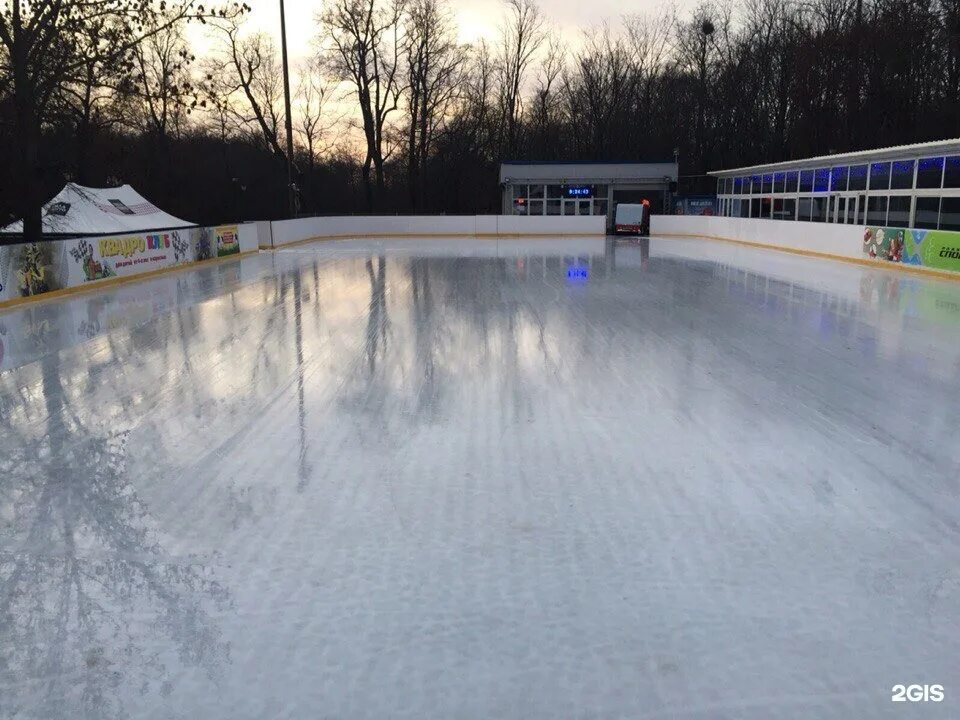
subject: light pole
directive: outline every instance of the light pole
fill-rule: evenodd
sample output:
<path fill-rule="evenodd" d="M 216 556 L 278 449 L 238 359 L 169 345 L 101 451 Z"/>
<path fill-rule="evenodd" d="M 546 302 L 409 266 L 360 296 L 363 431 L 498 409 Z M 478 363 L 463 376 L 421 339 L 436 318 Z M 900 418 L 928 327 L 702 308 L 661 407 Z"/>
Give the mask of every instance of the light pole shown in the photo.
<path fill-rule="evenodd" d="M 287 180 L 289 211 L 291 217 L 296 216 L 296 202 L 293 178 L 293 147 L 291 102 L 288 55 L 286 34 L 285 11 L 284 0 L 279 0 L 280 6 L 282 63 L 285 103 L 286 124 Z"/>

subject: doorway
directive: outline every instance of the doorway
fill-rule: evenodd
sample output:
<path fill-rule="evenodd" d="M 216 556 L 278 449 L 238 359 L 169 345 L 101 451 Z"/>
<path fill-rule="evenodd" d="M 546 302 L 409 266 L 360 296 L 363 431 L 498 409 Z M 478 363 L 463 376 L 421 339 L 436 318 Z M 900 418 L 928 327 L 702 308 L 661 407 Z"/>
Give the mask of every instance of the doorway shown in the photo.
<path fill-rule="evenodd" d="M 563 199 L 563 216 L 588 215 L 592 215 L 592 200 L 588 199 Z"/>

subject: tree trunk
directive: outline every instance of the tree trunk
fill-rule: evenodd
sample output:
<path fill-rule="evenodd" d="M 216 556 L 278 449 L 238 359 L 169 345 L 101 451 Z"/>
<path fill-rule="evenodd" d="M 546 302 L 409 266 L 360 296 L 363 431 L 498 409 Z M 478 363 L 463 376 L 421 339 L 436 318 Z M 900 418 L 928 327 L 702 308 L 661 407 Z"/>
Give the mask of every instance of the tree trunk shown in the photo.
<path fill-rule="evenodd" d="M 35 91 L 27 66 L 26 49 L 22 43 L 15 46 L 13 55 L 15 119 L 15 136 L 19 139 L 17 157 L 17 170 L 19 191 L 18 196 L 17 209 L 23 220 L 24 242 L 39 242 L 42 238 L 42 204 L 39 167 L 39 124 L 36 113 L 35 102 Z"/>
<path fill-rule="evenodd" d="M 364 186 L 366 202 L 368 210 L 374 210 L 374 204 L 373 191 L 371 177 L 372 156 L 369 152 L 365 158 L 362 170 L 362 175 Z"/>

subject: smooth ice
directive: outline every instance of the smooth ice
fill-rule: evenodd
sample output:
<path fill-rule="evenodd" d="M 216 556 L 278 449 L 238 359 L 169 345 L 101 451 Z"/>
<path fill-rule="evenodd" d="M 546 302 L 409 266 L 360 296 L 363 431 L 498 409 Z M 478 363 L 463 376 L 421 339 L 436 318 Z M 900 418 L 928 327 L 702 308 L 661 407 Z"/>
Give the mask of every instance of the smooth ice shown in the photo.
<path fill-rule="evenodd" d="M 0 314 L 0 718 L 248 718 L 287 718 L 944 718 L 960 716 L 960 283 L 713 242 L 656 238 L 647 245 L 617 245 L 599 240 L 345 242 L 300 246 Z M 891 702 L 891 687 L 900 684 L 943 684 L 946 701 L 910 707 Z"/>

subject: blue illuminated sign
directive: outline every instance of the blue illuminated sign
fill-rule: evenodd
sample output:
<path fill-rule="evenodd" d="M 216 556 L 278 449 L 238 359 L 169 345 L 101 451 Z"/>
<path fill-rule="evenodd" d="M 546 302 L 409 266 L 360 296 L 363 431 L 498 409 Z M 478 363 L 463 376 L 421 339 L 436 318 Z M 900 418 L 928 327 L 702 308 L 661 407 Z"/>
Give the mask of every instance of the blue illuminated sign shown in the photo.
<path fill-rule="evenodd" d="M 588 186 L 570 186 L 566 188 L 566 193 L 567 197 L 581 197 L 588 198 L 592 196 L 592 188 Z"/>
<path fill-rule="evenodd" d="M 569 266 L 567 269 L 567 278 L 574 280 L 584 280 L 588 279 L 588 268 L 581 266 Z"/>

